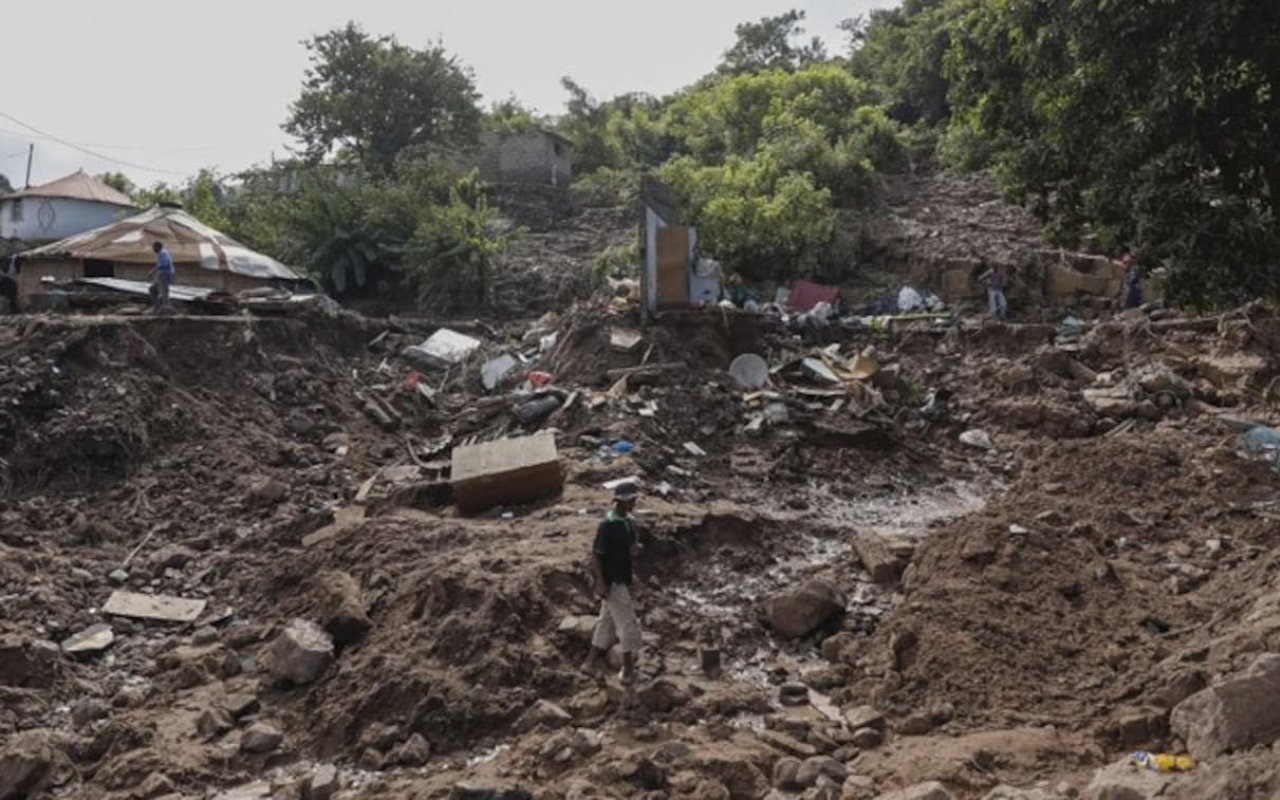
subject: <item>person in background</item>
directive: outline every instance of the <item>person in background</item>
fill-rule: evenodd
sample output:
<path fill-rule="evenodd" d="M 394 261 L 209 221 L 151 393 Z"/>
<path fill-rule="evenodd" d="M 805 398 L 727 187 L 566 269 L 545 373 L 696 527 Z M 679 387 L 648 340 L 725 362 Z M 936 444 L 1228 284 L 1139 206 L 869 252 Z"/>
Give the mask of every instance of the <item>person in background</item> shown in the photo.
<path fill-rule="evenodd" d="M 986 290 L 989 314 L 994 318 L 1001 321 L 1007 320 L 1008 308 L 1005 293 L 1005 276 L 1003 271 L 1000 267 L 993 265 L 980 274 L 979 280 Z"/>
<path fill-rule="evenodd" d="M 734 306 L 750 311 L 758 310 L 759 299 L 745 287 L 739 274 L 733 272 L 725 282 L 725 296 Z"/>
<path fill-rule="evenodd" d="M 1125 269 L 1123 280 L 1122 305 L 1125 309 L 1139 308 L 1142 304 L 1141 271 L 1134 254 L 1125 254 L 1120 263 Z"/>
<path fill-rule="evenodd" d="M 582 668 L 588 673 L 599 675 L 608 650 L 620 640 L 623 656 L 623 684 L 630 685 L 635 683 L 637 655 L 641 645 L 641 633 L 631 593 L 633 556 L 638 555 L 640 549 L 631 515 L 639 495 L 635 483 L 627 482 L 617 486 L 614 492 L 614 506 L 598 527 L 592 550 L 591 568 L 595 591 L 601 602 L 600 611 L 593 634 L 591 653 Z"/>
<path fill-rule="evenodd" d="M 168 310 L 170 290 L 174 274 L 174 267 L 171 255 L 162 242 L 155 241 L 152 246 L 153 251 L 156 255 L 156 265 L 149 275 L 152 282 L 152 290 L 154 306 L 156 311 Z"/>

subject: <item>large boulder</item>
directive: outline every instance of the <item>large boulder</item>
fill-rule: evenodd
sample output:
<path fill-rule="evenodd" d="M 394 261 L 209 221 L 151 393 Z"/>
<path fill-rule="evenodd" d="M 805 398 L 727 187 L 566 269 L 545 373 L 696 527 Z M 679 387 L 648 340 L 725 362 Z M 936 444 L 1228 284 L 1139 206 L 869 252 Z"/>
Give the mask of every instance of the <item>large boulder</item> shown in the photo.
<path fill-rule="evenodd" d="M 349 573 L 337 571 L 324 571 L 317 576 L 317 585 L 322 601 L 322 612 L 324 619 L 324 626 L 339 648 L 361 641 L 373 625 L 366 612 L 359 583 Z"/>
<path fill-rule="evenodd" d="M 54 748 L 46 731 L 34 731 L 18 734 L 8 739 L 0 751 L 0 800 L 20 800 L 37 795 L 49 782 L 59 754 Z"/>
<path fill-rule="evenodd" d="M 1193 694 L 1175 707 L 1171 716 L 1171 727 L 1174 733 L 1185 741 L 1191 754 L 1198 759 L 1203 760 L 1232 751 L 1271 743 L 1280 737 L 1280 654 L 1270 653 L 1260 656 L 1246 672 L 1235 678 Z"/>
<path fill-rule="evenodd" d="M 13 635 L 0 636 L 0 685 L 23 688 L 47 688 L 53 685 L 59 674 L 61 657 L 61 652 L 56 644 L 38 639 L 25 640 Z"/>
<path fill-rule="evenodd" d="M 828 622 L 842 615 L 846 606 L 846 599 L 835 585 L 825 580 L 811 580 L 797 589 L 785 591 L 775 595 L 767 601 L 766 611 L 770 625 L 777 634 L 786 639 L 801 638 L 815 631 Z"/>
<path fill-rule="evenodd" d="M 313 623 L 296 617 L 275 640 L 266 652 L 265 666 L 274 677 L 298 685 L 308 684 L 320 677 L 333 661 L 334 646 L 330 635 Z"/>

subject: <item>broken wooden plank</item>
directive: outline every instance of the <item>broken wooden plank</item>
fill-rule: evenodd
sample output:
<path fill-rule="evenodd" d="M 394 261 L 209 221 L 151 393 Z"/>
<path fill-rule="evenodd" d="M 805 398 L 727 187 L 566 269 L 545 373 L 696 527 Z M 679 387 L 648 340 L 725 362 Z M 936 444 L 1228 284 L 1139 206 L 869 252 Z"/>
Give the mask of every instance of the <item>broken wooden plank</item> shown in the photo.
<path fill-rule="evenodd" d="M 852 547 L 859 560 L 874 582 L 881 585 L 892 585 L 898 581 L 905 566 L 884 540 L 877 536 L 865 534 L 858 534 L 853 538 Z"/>
<path fill-rule="evenodd" d="M 612 369 L 607 372 L 608 377 L 615 380 L 624 377 L 632 377 L 640 375 L 646 375 L 685 368 L 686 364 L 681 361 L 676 362 L 669 362 L 626 368 Z"/>
<path fill-rule="evenodd" d="M 190 599 L 164 595 L 150 595 L 118 590 L 112 594 L 103 608 L 103 613 L 133 618 L 188 623 L 195 621 L 205 609 L 208 601 Z"/>

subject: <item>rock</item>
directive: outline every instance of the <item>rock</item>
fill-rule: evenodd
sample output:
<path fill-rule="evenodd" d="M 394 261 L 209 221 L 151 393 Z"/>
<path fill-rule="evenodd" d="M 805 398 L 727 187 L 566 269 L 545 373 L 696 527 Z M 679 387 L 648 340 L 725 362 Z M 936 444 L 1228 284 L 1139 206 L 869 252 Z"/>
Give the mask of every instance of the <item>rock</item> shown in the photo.
<path fill-rule="evenodd" d="M 604 739 L 603 735 L 596 730 L 581 728 L 576 730 L 573 739 L 573 748 L 580 755 L 586 757 L 594 756 L 603 749 Z"/>
<path fill-rule="evenodd" d="M 249 491 L 248 498 L 250 504 L 256 506 L 273 506 L 282 502 L 288 494 L 288 487 L 279 481 L 272 479 L 265 479 L 256 483 Z"/>
<path fill-rule="evenodd" d="M 973 448 L 989 451 L 994 449 L 994 444 L 989 434 L 985 431 L 978 429 L 965 430 L 958 439 L 961 443 Z"/>
<path fill-rule="evenodd" d="M 206 739 L 214 739 L 231 730 L 235 725 L 234 720 L 230 713 L 222 708 L 211 708 L 203 711 L 197 720 L 196 726 L 198 734 Z"/>
<path fill-rule="evenodd" d="M 263 722 L 258 722 L 247 728 L 242 735 L 240 743 L 240 750 L 245 753 L 254 754 L 261 754 L 271 752 L 280 746 L 284 738 L 283 733 L 273 726 Z"/>
<path fill-rule="evenodd" d="M 151 772 L 133 792 L 134 797 L 146 799 L 157 798 L 175 793 L 176 787 L 173 781 L 166 774 L 159 772 Z"/>
<path fill-rule="evenodd" d="M 952 795 L 942 784 L 936 781 L 924 782 L 907 788 L 882 794 L 878 796 L 875 800 L 952 800 Z"/>
<path fill-rule="evenodd" d="M 388 756 L 386 764 L 394 766 L 411 767 L 422 767 L 429 761 L 431 753 L 430 744 L 419 733 L 413 733 L 406 741 L 394 749 Z"/>
<path fill-rule="evenodd" d="M 181 570 L 190 562 L 199 556 L 194 550 L 180 545 L 172 544 L 163 546 L 155 550 L 147 559 L 154 568 L 160 571 L 167 569 Z"/>
<path fill-rule="evenodd" d="M 257 712 L 260 708 L 260 702 L 256 695 L 249 693 L 233 693 L 227 695 L 220 705 L 222 709 L 226 710 L 233 718 L 237 719 Z"/>
<path fill-rule="evenodd" d="M 108 580 L 115 585 L 122 585 L 128 581 L 129 573 L 122 569 L 115 569 L 108 574 Z"/>
<path fill-rule="evenodd" d="M 0 636 L 0 686 L 41 689 L 51 687 L 58 677 L 61 655 L 57 645 L 39 639 L 27 640 L 11 635 Z"/>
<path fill-rule="evenodd" d="M 572 735 L 566 731 L 561 731 L 547 738 L 539 749 L 539 755 L 544 759 L 560 762 L 568 761 L 574 753 Z"/>
<path fill-rule="evenodd" d="M 982 800 L 1055 800 L 1054 796 L 1044 789 L 1037 788 L 1031 789 L 1021 789 L 1001 784 L 984 796 Z"/>
<path fill-rule="evenodd" d="M 337 768 L 331 764 L 316 764 L 304 782 L 303 795 L 303 800 L 330 800 L 336 792 L 339 785 Z"/>
<path fill-rule="evenodd" d="M 882 732 L 886 729 L 886 722 L 883 714 L 870 706 L 859 706 L 845 711 L 846 721 L 850 729 L 857 730 L 863 728 L 870 728 Z"/>
<path fill-rule="evenodd" d="M 313 623 L 296 617 L 275 640 L 266 652 L 265 667 L 277 680 L 285 680 L 297 685 L 309 684 L 319 678 L 333 661 L 333 642 L 330 635 Z"/>
<path fill-rule="evenodd" d="M 573 716 L 556 704 L 541 699 L 536 701 L 523 712 L 514 725 L 514 730 L 518 733 L 524 733 L 532 730 L 540 726 L 551 729 L 560 729 L 572 723 Z"/>
<path fill-rule="evenodd" d="M 372 627 L 372 622 L 366 612 L 358 582 L 347 572 L 327 571 L 319 574 L 316 579 L 319 589 L 324 626 L 339 648 L 361 641 Z"/>
<path fill-rule="evenodd" d="M 1097 772 L 1088 788 L 1088 797 L 1092 800 L 1151 800 L 1162 795 L 1171 781 L 1170 775 L 1147 770 L 1136 770 L 1126 758 Z"/>
<path fill-rule="evenodd" d="M 802 788 L 797 779 L 798 774 L 802 763 L 799 759 L 791 757 L 784 757 L 775 762 L 772 774 L 772 784 L 775 789 L 790 790 Z"/>
<path fill-rule="evenodd" d="M 1125 708 L 1118 713 L 1109 728 L 1109 732 L 1114 736 L 1120 747 L 1127 749 L 1138 748 L 1163 739 L 1168 730 L 1167 721 L 1167 712 L 1159 709 L 1147 708 Z"/>
<path fill-rule="evenodd" d="M 894 728 L 897 733 L 904 736 L 922 736 L 928 734 L 937 727 L 932 714 L 925 712 L 918 712 L 910 715 L 896 724 Z"/>
<path fill-rule="evenodd" d="M 809 688 L 805 683 L 790 682 L 779 685 L 779 701 L 782 705 L 789 706 L 796 706 L 807 705 L 809 701 L 808 696 Z"/>
<path fill-rule="evenodd" d="M 0 800 L 24 800 L 37 795 L 45 788 L 53 771 L 55 752 L 45 732 L 31 731 L 8 737 L 0 753 Z"/>
<path fill-rule="evenodd" d="M 571 637 L 588 643 L 593 636 L 597 618 L 596 616 L 569 616 L 562 619 L 558 627 L 558 631 Z"/>
<path fill-rule="evenodd" d="M 757 733 L 760 740 L 781 751 L 791 756 L 803 759 L 811 757 L 817 754 L 817 749 L 813 746 L 783 732 L 765 729 Z"/>
<path fill-rule="evenodd" d="M 60 643 L 60 647 L 65 653 L 74 657 L 88 656 L 100 652 L 108 647 L 113 643 L 115 638 L 114 633 L 110 625 L 101 623 L 89 627 L 67 638 Z"/>
<path fill-rule="evenodd" d="M 192 635 L 192 644 L 195 646 L 204 646 L 216 643 L 219 639 L 219 635 L 217 629 L 209 625 L 205 625 L 196 629 Z"/>
<path fill-rule="evenodd" d="M 1060 511 L 1055 509 L 1051 509 L 1037 514 L 1035 518 L 1037 522 L 1056 527 L 1061 526 L 1066 524 L 1067 520 L 1066 516 Z"/>
<path fill-rule="evenodd" d="M 857 728 L 853 733 L 853 737 L 852 744 L 856 746 L 861 750 L 868 750 L 873 749 L 879 746 L 883 743 L 884 737 L 882 732 L 871 727 Z"/>
<path fill-rule="evenodd" d="M 1238 677 L 1193 694 L 1174 708 L 1170 719 L 1172 731 L 1186 743 L 1190 753 L 1198 760 L 1205 760 L 1225 753 L 1258 745 L 1269 745 L 1280 736 L 1280 654 L 1268 653 L 1257 658 L 1249 670 Z"/>
<path fill-rule="evenodd" d="M 81 728 L 95 721 L 107 717 L 111 708 L 105 703 L 94 699 L 85 699 L 72 706 L 70 714 L 73 725 L 77 728 Z"/>
<path fill-rule="evenodd" d="M 855 650 L 860 640 L 857 636 L 849 632 L 841 632 L 823 640 L 821 650 L 823 658 L 831 664 L 843 664 L 853 659 Z"/>
<path fill-rule="evenodd" d="M 1054 791 L 1057 796 L 1063 798 L 1067 798 L 1070 800 L 1079 797 L 1079 791 L 1071 784 L 1065 781 L 1060 781 L 1055 787 Z"/>
<path fill-rule="evenodd" d="M 660 678 L 651 682 L 637 691 L 636 696 L 637 701 L 648 710 L 655 713 L 668 713 L 689 703 L 692 698 L 688 689 L 667 678 Z"/>
<path fill-rule="evenodd" d="M 774 595 L 766 604 L 766 610 L 771 627 L 780 636 L 786 639 L 802 638 L 843 614 L 847 600 L 835 585 L 825 580 L 811 580 L 798 589 Z"/>
<path fill-rule="evenodd" d="M 796 782 L 803 788 L 808 788 L 817 785 L 820 778 L 825 776 L 837 785 L 842 784 L 847 776 L 847 769 L 844 764 L 832 758 L 825 756 L 815 756 L 804 761 L 797 771 Z"/>
<path fill-rule="evenodd" d="M 874 583 L 884 586 L 889 586 L 898 582 L 905 567 L 904 563 L 881 537 L 869 534 L 860 534 L 853 538 L 851 545 L 860 562 Z"/>

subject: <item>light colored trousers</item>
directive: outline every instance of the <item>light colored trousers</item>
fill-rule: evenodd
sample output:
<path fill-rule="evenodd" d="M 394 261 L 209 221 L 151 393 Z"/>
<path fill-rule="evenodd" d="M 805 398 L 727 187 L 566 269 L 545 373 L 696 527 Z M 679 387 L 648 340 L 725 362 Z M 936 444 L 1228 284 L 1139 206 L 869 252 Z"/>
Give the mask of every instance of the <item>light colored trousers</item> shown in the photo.
<path fill-rule="evenodd" d="M 601 650 L 608 650 L 616 641 L 620 641 L 624 653 L 636 653 L 641 647 L 641 633 L 628 585 L 622 584 L 611 584 L 607 599 L 601 601 L 600 613 L 596 623 L 591 645 Z"/>
<path fill-rule="evenodd" d="M 1003 289 L 987 289 L 989 310 L 990 315 L 996 319 L 1003 320 L 1007 317 L 1007 302 Z"/>

